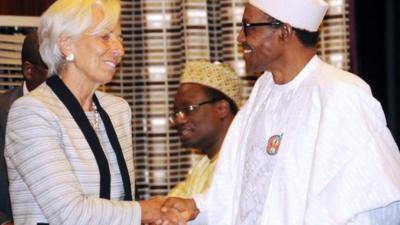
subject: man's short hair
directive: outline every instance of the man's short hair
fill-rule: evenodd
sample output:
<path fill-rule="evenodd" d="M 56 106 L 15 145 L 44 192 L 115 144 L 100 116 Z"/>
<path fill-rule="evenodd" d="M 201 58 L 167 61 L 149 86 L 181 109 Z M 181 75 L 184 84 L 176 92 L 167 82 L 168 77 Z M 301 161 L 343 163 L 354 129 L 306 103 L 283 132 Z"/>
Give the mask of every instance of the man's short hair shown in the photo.
<path fill-rule="evenodd" d="M 295 27 L 291 28 L 295 31 L 295 34 L 302 44 L 306 47 L 314 47 L 317 45 L 319 37 L 319 32 L 311 32 L 303 29 L 293 28 Z"/>
<path fill-rule="evenodd" d="M 239 108 L 238 107 L 232 99 L 227 96 L 223 93 L 213 88 L 212 88 L 205 86 L 202 85 L 203 90 L 205 94 L 209 99 L 214 100 L 224 100 L 228 102 L 230 111 L 231 111 L 232 115 L 236 115 L 236 112 L 237 114 Z"/>
<path fill-rule="evenodd" d="M 27 34 L 23 42 L 21 54 L 21 63 L 23 66 L 23 63 L 27 61 L 34 65 L 38 67 L 47 68 L 40 55 L 39 48 L 39 40 L 37 30 L 35 30 L 28 34 Z"/>
<path fill-rule="evenodd" d="M 317 31 L 313 32 L 305 30 L 306 29 L 301 29 L 293 27 L 292 28 L 295 32 L 295 34 L 296 36 L 303 45 L 303 46 L 308 47 L 314 47 L 317 45 L 319 38 L 319 32 Z M 272 21 L 277 22 L 279 23 L 277 24 L 284 24 L 284 22 L 280 21 L 277 19 L 268 15 L 269 14 L 264 14 L 270 17 Z"/>

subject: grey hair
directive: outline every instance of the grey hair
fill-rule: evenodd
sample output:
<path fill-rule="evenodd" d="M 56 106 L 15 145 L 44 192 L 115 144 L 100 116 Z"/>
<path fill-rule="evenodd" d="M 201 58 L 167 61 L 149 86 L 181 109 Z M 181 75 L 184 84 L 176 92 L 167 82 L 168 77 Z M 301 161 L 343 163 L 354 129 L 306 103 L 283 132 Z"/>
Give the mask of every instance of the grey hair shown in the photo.
<path fill-rule="evenodd" d="M 40 19 L 39 31 L 40 51 L 41 57 L 48 67 L 49 74 L 56 74 L 60 73 L 66 62 L 65 57 L 60 50 L 57 42 L 62 38 L 73 39 L 78 37 L 86 31 L 92 24 L 93 14 L 93 10 L 99 10 L 102 12 L 103 18 L 96 26 L 89 35 L 100 35 L 109 32 L 119 22 L 120 12 L 120 0 L 58 0 L 49 7 Z"/>

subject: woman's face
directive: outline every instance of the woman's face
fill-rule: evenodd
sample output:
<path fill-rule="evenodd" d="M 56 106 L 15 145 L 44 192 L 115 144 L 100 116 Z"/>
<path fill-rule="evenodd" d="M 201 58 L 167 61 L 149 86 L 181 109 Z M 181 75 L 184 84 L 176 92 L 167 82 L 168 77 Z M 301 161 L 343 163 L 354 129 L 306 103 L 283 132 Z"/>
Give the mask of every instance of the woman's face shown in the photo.
<path fill-rule="evenodd" d="M 90 33 L 102 19 L 102 13 L 96 10 L 94 12 L 92 24 L 90 28 L 76 39 L 74 39 L 72 45 L 75 58 L 73 63 L 74 71 L 78 75 L 84 77 L 85 82 L 89 82 L 96 86 L 107 83 L 111 81 L 124 54 L 124 50 L 122 40 L 120 24 L 117 24 L 111 31 L 111 29 L 105 33 L 100 35 L 94 35 Z"/>

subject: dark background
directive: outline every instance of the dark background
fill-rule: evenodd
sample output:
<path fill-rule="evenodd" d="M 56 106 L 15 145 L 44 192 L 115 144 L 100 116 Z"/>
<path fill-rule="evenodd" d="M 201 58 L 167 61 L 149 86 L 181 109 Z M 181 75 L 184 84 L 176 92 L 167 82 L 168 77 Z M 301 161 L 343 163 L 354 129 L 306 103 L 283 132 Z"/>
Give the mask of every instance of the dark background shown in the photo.
<path fill-rule="evenodd" d="M 400 94 L 400 19 L 395 17 L 399 15 L 400 9 L 400 0 L 385 0 L 381 1 L 371 0 L 349 0 L 351 13 L 350 17 L 351 23 L 352 37 L 352 70 L 366 81 L 371 87 L 373 94 L 381 103 L 386 115 L 388 125 L 398 144 L 400 143 L 400 103 L 399 105 Z M 15 15 L 38 16 L 55 0 L 1 0 L 0 9 L 0 15 Z"/>
<path fill-rule="evenodd" d="M 353 4 L 355 25 L 355 40 L 356 64 L 353 70 L 369 84 L 375 97 L 380 101 L 384 109 L 389 127 L 399 146 L 400 142 L 400 54 L 400 19 L 398 18 L 400 10 L 400 0 L 394 0 L 375 1 L 371 0 L 351 0 L 350 4 Z"/>
<path fill-rule="evenodd" d="M 13 15 L 34 16 L 39 16 L 56 0 L 1 0 L 0 7 L 0 15 Z"/>

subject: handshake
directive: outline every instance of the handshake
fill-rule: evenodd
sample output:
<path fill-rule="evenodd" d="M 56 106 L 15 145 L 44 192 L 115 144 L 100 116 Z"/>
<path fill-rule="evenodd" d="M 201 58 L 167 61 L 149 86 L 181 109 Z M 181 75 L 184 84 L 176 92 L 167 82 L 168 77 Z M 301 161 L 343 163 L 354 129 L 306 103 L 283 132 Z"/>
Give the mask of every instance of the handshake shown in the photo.
<path fill-rule="evenodd" d="M 158 196 L 148 200 L 140 201 L 139 202 L 142 212 L 142 218 L 141 222 L 145 225 L 186 225 L 187 221 L 192 220 L 196 218 L 199 212 L 193 199 L 189 199 L 177 198 L 173 197 L 167 198 L 160 196 Z"/>

